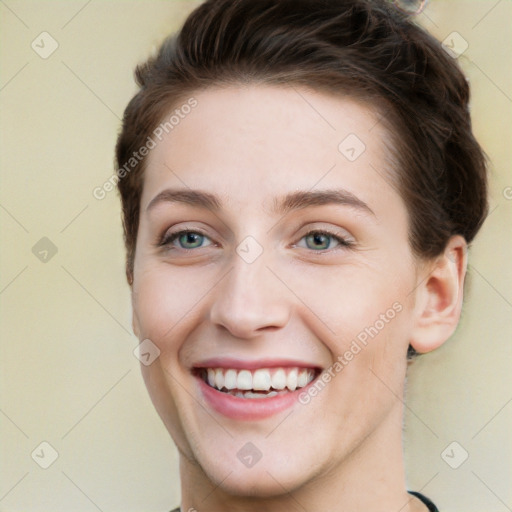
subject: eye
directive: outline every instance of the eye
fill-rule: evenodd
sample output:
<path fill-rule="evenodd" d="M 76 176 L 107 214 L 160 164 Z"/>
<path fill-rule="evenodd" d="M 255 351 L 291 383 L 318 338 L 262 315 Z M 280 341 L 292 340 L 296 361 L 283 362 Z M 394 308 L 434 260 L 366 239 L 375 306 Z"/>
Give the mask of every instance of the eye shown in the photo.
<path fill-rule="evenodd" d="M 169 246 L 173 245 L 175 246 L 174 242 L 177 241 L 179 245 L 177 249 L 191 250 L 211 245 L 211 241 L 205 245 L 201 245 L 206 241 L 210 241 L 208 237 L 200 232 L 188 230 L 183 230 L 174 233 L 166 234 L 160 245 L 165 246 Z"/>
<path fill-rule="evenodd" d="M 316 251 L 322 251 L 341 246 L 345 247 L 349 247 L 353 244 L 336 234 L 326 231 L 314 230 L 316 231 L 311 231 L 304 236 L 301 240 L 305 240 L 306 244 L 306 248 Z M 302 247 L 301 245 L 297 245 Z"/>

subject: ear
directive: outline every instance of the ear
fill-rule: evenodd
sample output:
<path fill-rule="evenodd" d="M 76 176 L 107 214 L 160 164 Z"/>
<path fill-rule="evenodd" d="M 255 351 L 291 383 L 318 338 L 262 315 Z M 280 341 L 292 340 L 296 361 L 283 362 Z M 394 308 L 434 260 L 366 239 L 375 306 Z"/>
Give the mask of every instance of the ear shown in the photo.
<path fill-rule="evenodd" d="M 459 322 L 463 299 L 463 289 L 467 266 L 467 243 L 462 236 L 456 235 L 449 239 L 443 254 L 425 266 L 418 279 L 422 280 L 415 290 L 415 313 L 414 324 L 411 334 L 410 343 L 417 352 L 424 353 L 434 350 L 443 344 L 454 332 Z"/>

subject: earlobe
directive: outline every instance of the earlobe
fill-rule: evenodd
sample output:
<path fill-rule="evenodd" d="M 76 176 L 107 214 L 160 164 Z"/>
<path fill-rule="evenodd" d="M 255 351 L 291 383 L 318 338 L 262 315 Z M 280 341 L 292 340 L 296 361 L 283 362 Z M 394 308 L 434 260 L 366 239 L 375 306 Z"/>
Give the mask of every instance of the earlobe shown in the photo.
<path fill-rule="evenodd" d="M 467 244 L 463 236 L 455 235 L 449 240 L 443 253 L 430 264 L 419 279 L 423 279 L 416 290 L 415 322 L 411 333 L 410 343 L 417 352 L 424 353 L 434 350 L 443 344 L 454 332 L 459 322 L 463 299 L 463 288 L 467 265 Z"/>

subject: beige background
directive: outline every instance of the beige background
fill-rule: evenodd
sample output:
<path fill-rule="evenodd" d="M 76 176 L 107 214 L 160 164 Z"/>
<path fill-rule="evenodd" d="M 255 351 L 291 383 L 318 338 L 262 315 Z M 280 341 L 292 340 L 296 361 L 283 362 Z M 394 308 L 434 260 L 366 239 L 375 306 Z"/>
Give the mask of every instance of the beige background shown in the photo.
<path fill-rule="evenodd" d="M 129 293 L 124 278 L 119 206 L 115 191 L 99 202 L 92 194 L 113 172 L 113 149 L 123 109 L 135 90 L 132 69 L 199 3 L 190 1 L 0 1 L 1 190 L 0 194 L 1 254 L 0 295 L 1 319 L 1 452 L 0 511 L 166 511 L 180 502 L 176 451 L 147 396 L 134 354 L 137 341 L 131 331 Z M 445 347 L 415 363 L 410 372 L 405 437 L 409 487 L 434 498 L 441 511 L 490 512 L 512 510 L 512 440 L 511 332 L 512 294 L 510 229 L 512 202 L 511 152 L 512 114 L 511 30 L 512 4 L 509 0 L 450 1 L 433 0 L 418 21 L 442 40 L 451 35 L 458 49 L 467 40 L 468 48 L 459 58 L 473 86 L 472 109 L 476 134 L 491 159 L 491 212 L 471 251 L 471 291 L 458 332 Z M 43 263 L 31 250 L 43 236 L 51 240 L 58 252 Z M 459 444 L 445 452 L 453 466 L 467 450 L 469 457 L 458 469 L 452 469 L 440 455 L 454 440 Z M 34 39 L 40 53 L 52 48 L 45 30 L 60 46 L 45 60 L 30 47 Z M 38 446 L 45 440 L 59 453 L 56 461 L 46 470 L 36 464 L 50 460 L 50 449 Z"/>

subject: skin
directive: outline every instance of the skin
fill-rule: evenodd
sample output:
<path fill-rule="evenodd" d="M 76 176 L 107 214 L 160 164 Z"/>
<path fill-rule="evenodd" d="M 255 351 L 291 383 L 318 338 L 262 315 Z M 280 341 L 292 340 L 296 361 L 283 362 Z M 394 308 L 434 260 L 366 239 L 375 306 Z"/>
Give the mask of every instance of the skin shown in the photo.
<path fill-rule="evenodd" d="M 133 325 L 139 340 L 148 338 L 160 349 L 160 356 L 142 371 L 151 399 L 179 450 L 183 511 L 286 511 L 305 510 L 426 511 L 426 507 L 406 492 L 401 439 L 406 353 L 409 342 L 422 353 L 435 349 L 451 335 L 459 319 L 466 262 L 466 245 L 462 237 L 454 236 L 438 259 L 424 262 L 413 255 L 408 240 L 408 213 L 401 197 L 385 177 L 390 171 L 386 132 L 372 109 L 351 99 L 299 88 L 258 85 L 242 85 L 196 91 L 197 107 L 149 153 L 145 175 L 132 285 Z M 190 368 L 209 357 L 229 356 L 244 359 L 291 357 L 328 369 L 343 354 L 361 331 L 372 325 L 397 302 L 402 309 L 307 405 L 296 403 L 292 408 L 260 421 L 245 421 L 228 418 L 213 410 L 205 401 Z M 366 204 L 371 211 L 345 204 L 318 205 L 279 214 L 272 211 L 273 199 L 298 190 L 330 190 L 344 188 Z M 176 202 L 160 201 L 147 211 L 148 204 L 167 188 L 205 191 L 217 195 L 223 207 L 218 211 Z M 351 132 L 365 142 L 366 150 L 352 163 L 337 148 Z M 157 246 L 163 235 L 185 229 L 204 235 L 191 250 L 178 238 L 165 247 Z M 250 234 L 264 250 L 256 260 L 249 264 L 235 252 L 238 245 Z M 246 468 L 237 457 L 238 450 L 250 440 L 263 455 L 255 466 Z M 328 230 L 353 244 L 347 248 L 328 236 L 319 249 L 307 234 L 316 230 Z"/>

